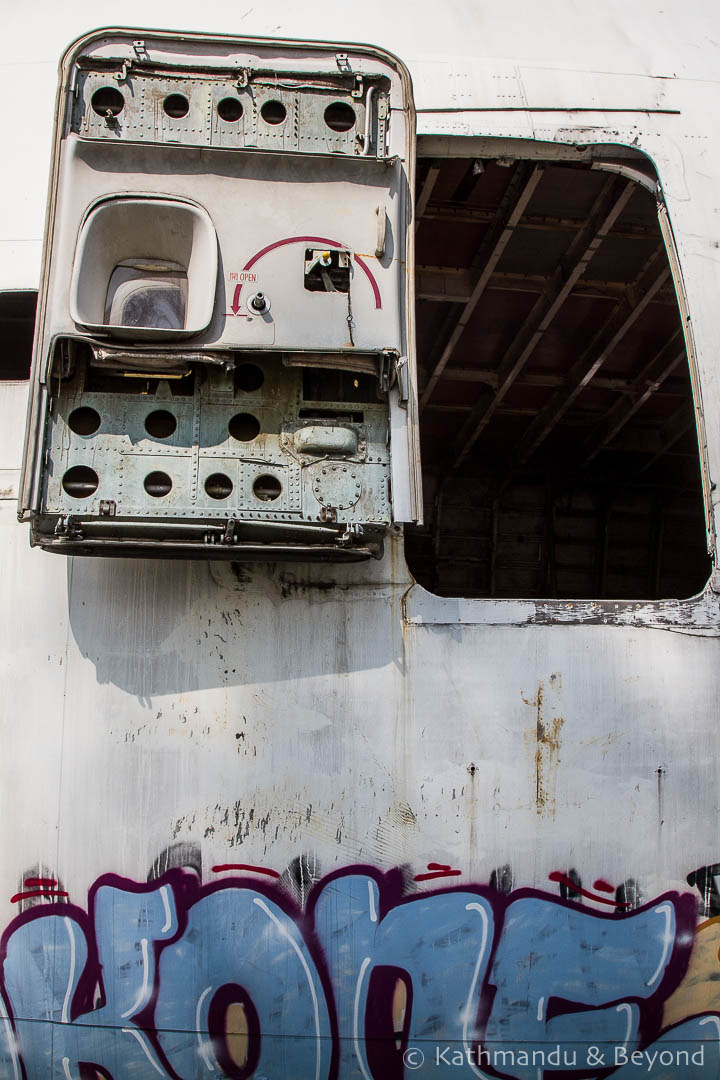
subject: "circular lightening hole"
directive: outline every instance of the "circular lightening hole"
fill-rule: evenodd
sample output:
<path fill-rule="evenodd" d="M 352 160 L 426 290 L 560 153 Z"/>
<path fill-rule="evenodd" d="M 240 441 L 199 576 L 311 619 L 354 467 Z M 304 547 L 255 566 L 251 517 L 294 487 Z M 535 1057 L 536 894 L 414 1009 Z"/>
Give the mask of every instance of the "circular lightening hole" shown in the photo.
<path fill-rule="evenodd" d="M 351 106 L 343 102 L 334 102 L 327 106 L 324 113 L 324 119 L 327 126 L 332 130 L 336 132 L 343 133 L 348 131 L 355 125 L 356 119 L 355 112 Z"/>
<path fill-rule="evenodd" d="M 273 125 L 279 125 L 285 121 L 287 114 L 286 108 L 279 100 L 267 100 L 261 108 L 261 116 L 266 123 Z"/>
<path fill-rule="evenodd" d="M 165 496 L 172 490 L 172 481 L 168 474 L 161 471 L 154 471 L 147 475 L 144 481 L 144 486 L 146 493 L 155 498 L 160 498 Z"/>
<path fill-rule="evenodd" d="M 98 474 L 88 466 L 74 466 L 63 475 L 62 486 L 64 490 L 71 498 L 81 499 L 89 498 L 97 489 L 99 482 Z"/>
<path fill-rule="evenodd" d="M 229 434 L 238 441 L 243 442 L 249 442 L 256 438 L 260 431 L 260 424 L 256 417 L 251 414 L 243 413 L 239 413 L 232 417 L 228 425 Z"/>
<path fill-rule="evenodd" d="M 156 410 L 148 415 L 145 421 L 145 429 L 150 436 L 157 439 L 162 439 L 170 437 L 175 431 L 177 426 L 177 422 L 175 416 L 167 410 Z"/>
<path fill-rule="evenodd" d="M 237 367 L 235 371 L 235 389 L 247 392 L 253 392 L 261 388 L 264 382 L 264 373 L 261 368 L 254 364 L 248 363 Z"/>
<path fill-rule="evenodd" d="M 217 105 L 217 112 L 221 119 L 229 123 L 238 121 L 242 116 L 244 111 L 242 103 L 236 98 L 232 97 L 226 97 L 219 101 Z"/>
<path fill-rule="evenodd" d="M 258 477 L 253 484 L 253 493 L 260 501 L 272 501 L 276 499 L 281 495 L 282 487 L 277 477 L 266 474 Z"/>
<path fill-rule="evenodd" d="M 221 500 L 229 497 L 233 489 L 233 484 L 229 477 L 221 473 L 214 473 L 207 477 L 204 485 L 206 493 L 213 499 Z"/>
<path fill-rule="evenodd" d="M 91 104 L 93 109 L 96 114 L 103 117 L 112 116 L 117 116 L 123 110 L 125 103 L 124 98 L 120 91 L 113 87 L 102 87 L 93 94 L 91 100 Z"/>
<path fill-rule="evenodd" d="M 76 409 L 71 413 L 68 419 L 68 425 L 74 433 L 83 436 L 88 436 L 94 434 L 98 429 L 101 422 L 101 417 L 95 409 L 85 406 Z"/>
<path fill-rule="evenodd" d="M 188 114 L 189 108 L 189 103 L 187 97 L 182 94 L 176 93 L 170 95 L 164 99 L 163 106 L 165 113 L 172 118 L 181 118 Z"/>

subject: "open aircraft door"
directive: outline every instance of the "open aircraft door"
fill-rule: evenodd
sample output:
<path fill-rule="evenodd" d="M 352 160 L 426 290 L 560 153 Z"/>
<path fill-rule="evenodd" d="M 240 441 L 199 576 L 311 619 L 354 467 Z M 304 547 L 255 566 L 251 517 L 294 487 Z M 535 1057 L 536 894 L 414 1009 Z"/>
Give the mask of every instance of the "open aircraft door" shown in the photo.
<path fill-rule="evenodd" d="M 414 112 L 409 74 L 397 59 L 378 48 L 104 29 L 73 44 L 62 64 L 20 512 L 30 522 L 32 543 L 67 554 L 177 555 L 354 560 L 379 555 L 388 529 L 421 518 L 414 345 L 413 236 Z"/>

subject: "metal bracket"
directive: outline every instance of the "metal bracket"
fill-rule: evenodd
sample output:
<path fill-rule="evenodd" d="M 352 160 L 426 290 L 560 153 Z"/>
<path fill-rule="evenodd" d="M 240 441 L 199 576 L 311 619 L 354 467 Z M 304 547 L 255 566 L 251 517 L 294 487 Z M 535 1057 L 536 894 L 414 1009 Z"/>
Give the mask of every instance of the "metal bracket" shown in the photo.
<path fill-rule="evenodd" d="M 376 157 L 382 160 L 386 155 L 386 135 L 389 112 L 389 100 L 387 94 L 379 94 L 377 97 L 377 130 Z"/>
<path fill-rule="evenodd" d="M 325 522 L 332 523 L 337 523 L 337 508 L 330 506 L 322 506 L 320 513 L 320 519 Z"/>
<path fill-rule="evenodd" d="M 133 49 L 137 58 L 142 61 L 149 62 L 149 57 L 145 47 L 145 41 L 142 39 L 137 39 L 132 42 Z"/>
<path fill-rule="evenodd" d="M 347 546 L 364 535 L 364 531 L 363 526 L 359 523 L 348 523 L 344 532 L 336 539 L 336 543 L 340 545 Z"/>
<path fill-rule="evenodd" d="M 355 80 L 356 86 L 351 92 L 351 97 L 358 99 L 363 97 L 363 76 L 360 74 L 355 74 Z"/>
<path fill-rule="evenodd" d="M 338 68 L 341 72 L 351 72 L 351 68 L 348 53 L 337 53 L 335 57 Z"/>
<path fill-rule="evenodd" d="M 125 82 L 127 81 L 128 73 L 131 67 L 131 60 L 127 57 L 123 62 L 121 71 L 115 73 L 114 77 L 118 83 Z"/>
<path fill-rule="evenodd" d="M 379 388 L 382 392 L 386 392 L 397 383 L 400 406 L 406 408 L 409 398 L 409 374 L 408 357 L 400 356 L 396 349 L 384 349 L 380 357 L 378 375 Z"/>
<path fill-rule="evenodd" d="M 388 392 L 392 383 L 398 358 L 398 354 L 396 350 L 392 349 L 384 349 L 379 358 L 378 377 L 379 389 L 384 393 Z"/>
<path fill-rule="evenodd" d="M 103 517 L 108 517 L 115 516 L 116 512 L 116 502 L 113 500 L 101 500 L 99 506 L 99 515 Z"/>
<path fill-rule="evenodd" d="M 407 408 L 409 397 L 409 368 L 408 357 L 404 356 L 395 358 L 395 372 L 397 381 L 399 397 L 399 403 L 401 407 Z"/>
<path fill-rule="evenodd" d="M 59 538 L 72 539 L 82 539 L 82 530 L 75 524 L 71 515 L 59 517 L 54 530 L 54 534 Z"/>

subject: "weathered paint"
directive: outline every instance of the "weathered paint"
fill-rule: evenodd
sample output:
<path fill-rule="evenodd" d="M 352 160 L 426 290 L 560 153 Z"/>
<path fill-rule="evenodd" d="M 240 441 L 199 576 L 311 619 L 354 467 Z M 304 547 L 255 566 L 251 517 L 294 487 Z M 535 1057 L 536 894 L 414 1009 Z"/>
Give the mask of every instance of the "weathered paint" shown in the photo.
<path fill-rule="evenodd" d="M 706 1077 L 718 1073 L 718 919 L 695 920 L 695 871 L 717 863 L 719 603 L 712 586 L 698 599 L 643 603 L 442 600 L 411 584 L 397 537 L 382 562 L 362 567 L 237 567 L 179 563 L 64 561 L 30 549 L 7 498 L 0 503 L 3 677 L 1 902 L 4 906 L 2 1076 L 79 1077 L 79 1061 L 92 1061 L 113 1076 L 238 1075 L 222 1052 L 223 1020 L 240 1001 L 252 1037 L 257 1015 L 264 1030 L 254 1075 L 400 1077 L 384 967 L 408 980 L 403 1045 L 429 1052 L 424 1073 L 535 1077 L 543 1062 L 481 1058 L 480 1047 L 562 1050 L 544 1069 L 588 1075 Z M 716 46 L 692 25 L 702 5 L 608 4 L 599 15 L 561 3 L 513 5 L 513 18 L 462 4 L 438 12 L 370 4 L 343 12 L 278 5 L 233 16 L 248 32 L 369 37 L 404 56 L 415 77 L 421 137 L 448 153 L 447 137 L 543 138 L 568 153 L 587 140 L 636 144 L 651 154 L 660 172 L 692 312 L 710 481 L 718 477 L 718 146 L 706 128 L 717 101 Z M 2 281 L 13 287 L 36 285 L 55 64 L 69 37 L 116 14 L 97 2 L 34 19 L 31 50 L 21 9 L 10 14 L 0 107 L 18 161 L 11 195 L 2 202 Z M 22 387 L 3 395 L 2 473 L 17 483 Z M 229 28 L 227 6 L 209 3 L 202 12 L 179 0 L 176 25 Z M 613 911 L 607 886 L 629 895 L 631 879 L 643 895 L 640 908 Z M 212 868 L 237 864 L 281 875 L 222 879 Z M 122 9 L 127 24 L 166 21 L 133 0 Z M 203 880 L 177 870 L 143 885 L 153 865 L 189 865 L 192 859 Z M 31 125 L 17 123 L 18 102 L 43 100 Z M 366 1031 L 389 1035 L 375 1059 Z M 648 1056 L 625 1061 L 635 1047 Z"/>

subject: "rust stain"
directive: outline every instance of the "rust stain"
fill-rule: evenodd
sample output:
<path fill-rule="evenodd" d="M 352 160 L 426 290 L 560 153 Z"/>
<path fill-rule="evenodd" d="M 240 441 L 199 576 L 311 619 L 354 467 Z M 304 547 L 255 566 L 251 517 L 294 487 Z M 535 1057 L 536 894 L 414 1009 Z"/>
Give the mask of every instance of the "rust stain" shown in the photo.
<path fill-rule="evenodd" d="M 564 722 L 564 717 L 554 716 L 547 720 L 545 713 L 547 709 L 545 684 L 540 680 L 535 698 L 529 699 L 522 695 L 523 702 L 535 710 L 534 750 L 535 794 L 535 805 L 538 816 L 555 818 L 557 808 L 555 791 L 561 744 L 561 733 Z M 560 674 L 555 673 L 550 677 L 551 689 L 557 691 L 562 686 Z"/>

